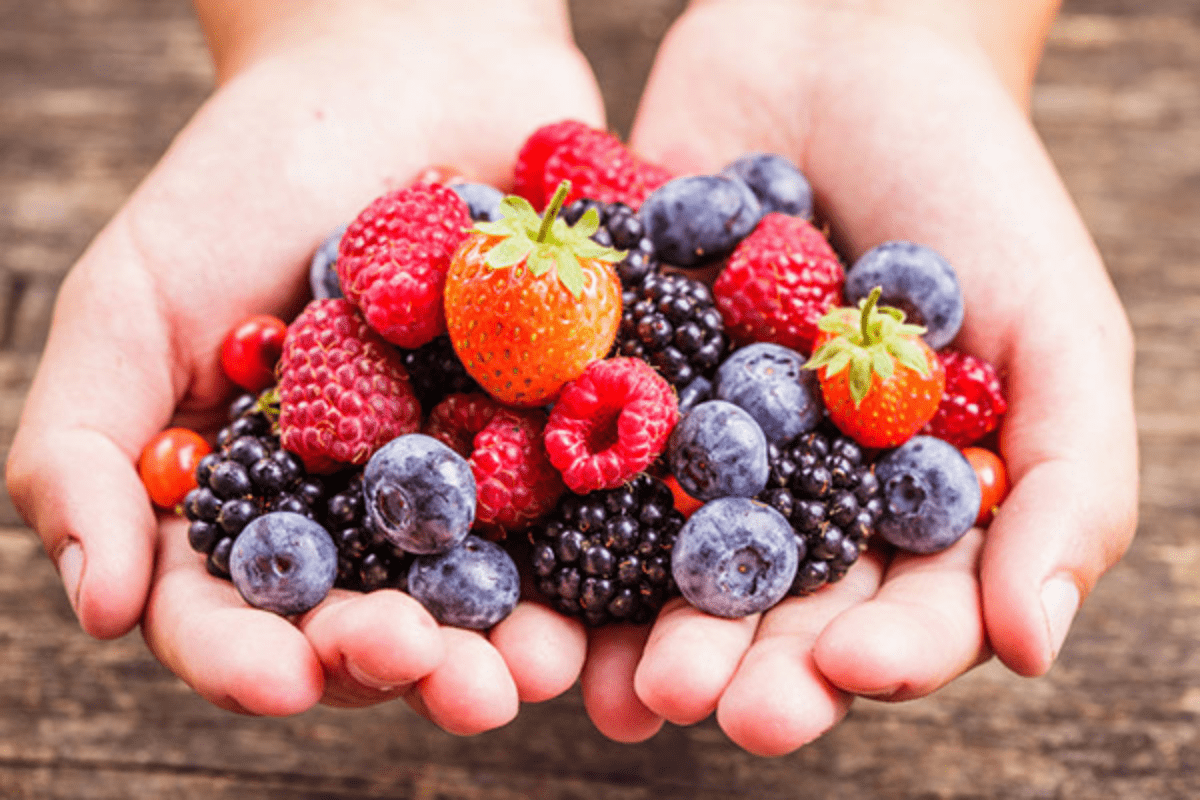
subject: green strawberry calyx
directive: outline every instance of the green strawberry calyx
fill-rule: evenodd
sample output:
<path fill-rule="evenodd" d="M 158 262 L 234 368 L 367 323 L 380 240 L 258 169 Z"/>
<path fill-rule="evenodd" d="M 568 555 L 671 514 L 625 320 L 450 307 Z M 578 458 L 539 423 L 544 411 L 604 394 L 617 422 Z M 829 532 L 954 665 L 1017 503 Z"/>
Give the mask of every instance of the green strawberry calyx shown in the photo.
<path fill-rule="evenodd" d="M 804 367 L 815 370 L 824 367 L 826 379 L 846 369 L 850 369 L 848 384 L 853 402 L 857 408 L 869 391 L 875 374 L 886 382 L 894 373 L 896 361 L 926 378 L 931 372 L 925 352 L 919 344 L 919 338 L 927 330 L 922 326 L 904 323 L 905 315 L 899 308 L 877 305 L 883 289 L 877 286 L 858 305 L 859 313 L 856 317 L 846 312 L 850 310 L 844 307 L 831 309 L 818 322 L 818 329 L 835 335 L 816 350 Z"/>
<path fill-rule="evenodd" d="M 543 215 L 539 215 L 526 199 L 515 195 L 506 196 L 499 205 L 500 220 L 476 223 L 471 230 L 502 238 L 486 255 L 485 262 L 491 270 L 509 268 L 524 262 L 532 276 L 541 276 L 554 267 L 559 280 L 577 300 L 582 296 L 585 280 L 580 259 L 600 260 L 609 263 L 620 262 L 625 252 L 601 245 L 590 238 L 600 227 L 599 212 L 590 207 L 574 225 L 569 225 L 558 214 L 570 190 L 571 183 L 565 179 L 559 186 Z"/>

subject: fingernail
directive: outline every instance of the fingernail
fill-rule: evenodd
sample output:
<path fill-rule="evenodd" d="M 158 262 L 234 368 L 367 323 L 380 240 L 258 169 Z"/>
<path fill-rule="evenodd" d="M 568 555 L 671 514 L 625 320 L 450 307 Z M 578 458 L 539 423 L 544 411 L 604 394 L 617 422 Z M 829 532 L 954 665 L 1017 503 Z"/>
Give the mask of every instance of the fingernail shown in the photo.
<path fill-rule="evenodd" d="M 1074 581 L 1068 576 L 1057 576 L 1048 580 L 1042 587 L 1041 599 L 1049 633 L 1052 651 L 1051 659 L 1057 658 L 1080 604 L 1080 593 Z"/>
<path fill-rule="evenodd" d="M 362 670 L 352 662 L 347 660 L 345 665 L 347 671 L 354 680 L 367 687 L 378 691 L 385 692 L 392 691 L 399 688 L 400 684 L 389 683 L 367 673 Z"/>
<path fill-rule="evenodd" d="M 79 592 L 83 566 L 83 551 L 81 545 L 75 541 L 70 541 L 60 552 L 58 560 L 58 570 L 72 608 L 78 617 Z"/>

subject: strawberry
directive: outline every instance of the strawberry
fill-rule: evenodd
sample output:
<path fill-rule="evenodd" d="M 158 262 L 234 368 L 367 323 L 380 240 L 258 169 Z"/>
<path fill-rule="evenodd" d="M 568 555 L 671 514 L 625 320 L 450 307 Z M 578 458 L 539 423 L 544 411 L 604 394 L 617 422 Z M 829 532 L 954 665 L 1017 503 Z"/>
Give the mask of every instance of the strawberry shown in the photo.
<path fill-rule="evenodd" d="M 565 384 L 580 375 L 590 363 L 605 356 L 614 340 L 621 316 L 621 287 L 612 264 L 621 259 L 621 252 L 600 245 L 588 238 L 599 228 L 599 215 L 591 209 L 572 227 L 556 216 L 571 186 L 565 181 L 555 194 L 543 218 L 538 216 L 526 199 L 510 195 L 500 205 L 502 220 L 477 223 L 452 258 L 445 285 L 444 303 L 449 339 L 468 373 L 491 395 L 507 405 L 528 407 L 542 405 L 554 399 Z"/>
<path fill-rule="evenodd" d="M 904 323 L 904 313 L 897 309 L 877 306 L 881 291 L 877 286 L 857 308 L 835 308 L 821 318 L 815 352 L 805 366 L 816 371 L 830 420 L 844 433 L 866 447 L 881 448 L 896 447 L 908 440 L 932 418 L 938 407 L 945 384 L 945 370 L 935 354 L 921 338 L 924 327 Z"/>
<path fill-rule="evenodd" d="M 844 280 L 844 271 L 837 255 L 819 230 L 803 219 L 778 213 L 769 213 L 760 220 L 754 231 L 739 243 L 713 285 L 713 294 L 730 336 L 738 345 L 760 342 L 774 342 L 808 355 L 818 334 L 817 323 L 824 314 L 840 302 Z"/>
<path fill-rule="evenodd" d="M 584 197 L 608 203 L 622 202 L 636 210 L 650 193 L 672 177 L 664 168 L 636 156 L 612 133 L 571 120 L 540 127 L 528 139 L 519 154 L 515 171 L 515 192 L 526 199 L 536 208 L 542 208 L 563 180 L 569 180 L 573 187 L 563 205 Z"/>

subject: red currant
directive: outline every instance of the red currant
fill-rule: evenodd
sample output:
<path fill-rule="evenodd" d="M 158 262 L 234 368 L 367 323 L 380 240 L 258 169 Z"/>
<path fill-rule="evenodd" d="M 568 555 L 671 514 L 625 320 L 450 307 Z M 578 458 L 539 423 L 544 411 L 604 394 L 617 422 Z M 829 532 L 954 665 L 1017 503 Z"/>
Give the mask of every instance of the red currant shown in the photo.
<path fill-rule="evenodd" d="M 223 341 L 221 352 L 221 364 L 225 374 L 235 383 L 248 391 L 259 391 L 272 385 L 275 381 L 275 366 L 281 354 L 287 329 L 286 323 L 276 317 L 268 315 L 254 315 L 245 319 L 232 329 Z"/>
<path fill-rule="evenodd" d="M 975 471 L 981 490 L 980 511 L 975 523 L 978 526 L 985 526 L 989 524 L 1009 490 L 1009 482 L 1005 465 L 1002 459 L 992 451 L 981 447 L 965 447 L 962 452 Z"/>
<path fill-rule="evenodd" d="M 199 434 L 184 428 L 170 428 L 156 435 L 143 449 L 139 458 L 138 468 L 141 479 L 151 500 L 158 506 L 165 509 L 172 509 L 182 502 L 189 491 L 197 486 L 195 475 L 196 466 L 200 459 L 211 451 L 211 447 Z"/>

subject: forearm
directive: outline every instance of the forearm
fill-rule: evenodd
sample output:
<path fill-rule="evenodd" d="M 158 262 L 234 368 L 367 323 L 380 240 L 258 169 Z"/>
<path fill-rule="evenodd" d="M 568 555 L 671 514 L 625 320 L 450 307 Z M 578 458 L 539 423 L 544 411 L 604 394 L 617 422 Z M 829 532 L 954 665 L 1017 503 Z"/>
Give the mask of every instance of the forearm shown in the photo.
<path fill-rule="evenodd" d="M 357 35 L 365 32 L 386 36 L 388 32 L 422 27 L 432 36 L 460 37 L 465 48 L 474 32 L 509 36 L 515 41 L 571 41 L 569 18 L 564 0 L 514 0 L 501 4 L 463 0 L 432 3 L 419 0 L 193 0 L 216 68 L 218 83 L 223 83 L 247 65 L 293 45 L 324 36 L 343 34 Z"/>
<path fill-rule="evenodd" d="M 1048 33 L 1062 0 L 844 0 L 693 0 L 689 8 L 698 10 L 706 6 L 732 4 L 751 14 L 761 14 L 766 18 L 785 15 L 800 23 L 793 29 L 813 42 L 829 42 L 836 45 L 853 36 L 856 27 L 866 22 L 873 26 L 893 20 L 899 33 L 908 25 L 921 26 L 957 46 L 976 49 L 989 60 L 1003 83 L 1022 106 L 1027 106 L 1031 87 Z"/>

